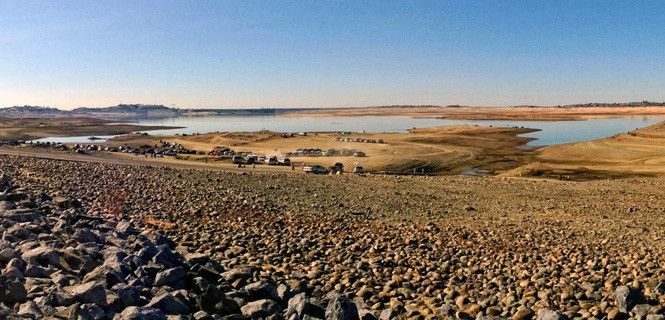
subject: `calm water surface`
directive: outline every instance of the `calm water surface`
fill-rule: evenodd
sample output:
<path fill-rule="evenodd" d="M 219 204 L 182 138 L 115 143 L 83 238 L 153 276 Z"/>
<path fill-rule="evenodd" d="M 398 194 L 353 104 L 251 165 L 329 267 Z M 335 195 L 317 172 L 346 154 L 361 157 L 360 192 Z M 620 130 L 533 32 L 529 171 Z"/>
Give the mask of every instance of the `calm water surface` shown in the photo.
<path fill-rule="evenodd" d="M 421 119 L 402 116 L 325 117 L 307 118 L 291 118 L 268 116 L 210 116 L 208 117 L 182 117 L 140 121 L 139 124 L 150 125 L 177 126 L 185 128 L 177 129 L 150 131 L 152 135 L 190 134 L 223 131 L 248 131 L 267 130 L 281 132 L 319 131 L 390 132 L 402 132 L 415 127 L 428 127 L 446 125 L 473 125 L 503 127 L 524 127 L 541 129 L 542 131 L 522 135 L 538 139 L 530 142 L 528 146 L 539 146 L 575 142 L 598 139 L 664 121 L 665 117 L 634 116 L 576 121 L 523 121 L 477 120 Z M 53 137 L 38 140 L 43 141 L 71 143 L 92 143 L 86 137 Z"/>
<path fill-rule="evenodd" d="M 245 116 L 243 117 L 184 117 L 144 121 L 139 123 L 149 125 L 181 126 L 186 128 L 181 129 L 152 131 L 151 134 L 168 134 L 183 133 L 187 134 L 220 131 L 247 131 L 268 130 L 282 132 L 321 131 L 357 131 L 378 132 L 402 132 L 415 127 L 428 127 L 444 125 L 473 125 L 503 127 L 524 127 L 541 129 L 542 131 L 522 135 L 538 139 L 530 142 L 528 146 L 539 146 L 593 140 L 640 128 L 663 121 L 665 117 L 657 117 L 635 116 L 577 121 L 517 121 L 479 120 L 421 119 L 402 116 L 327 117 L 313 118 L 290 118 L 266 116 Z"/>

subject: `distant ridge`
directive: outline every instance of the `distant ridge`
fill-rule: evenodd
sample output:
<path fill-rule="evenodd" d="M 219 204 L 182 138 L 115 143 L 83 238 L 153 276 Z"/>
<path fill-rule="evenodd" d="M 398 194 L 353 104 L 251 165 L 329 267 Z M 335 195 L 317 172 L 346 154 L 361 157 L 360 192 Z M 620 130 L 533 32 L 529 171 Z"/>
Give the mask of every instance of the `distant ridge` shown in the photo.
<path fill-rule="evenodd" d="M 118 104 L 120 105 L 105 107 L 83 107 L 77 108 L 72 110 L 73 113 L 96 112 L 108 112 L 112 113 L 121 112 L 143 112 L 141 113 L 150 112 L 173 112 L 179 110 L 175 108 L 171 108 L 161 105 L 155 105 L 133 104 Z"/>
<path fill-rule="evenodd" d="M 137 104 L 118 104 L 120 105 L 105 107 L 81 107 L 71 110 L 63 110 L 51 107 L 35 106 L 16 106 L 4 108 L 0 108 L 0 117 L 9 118 L 32 118 L 55 117 L 86 117 L 113 120 L 133 120 L 156 119 L 184 116 L 225 115 L 273 115 L 279 113 L 292 112 L 302 110 L 294 108 L 284 109 L 268 108 L 246 109 L 181 109 L 159 105 Z"/>
<path fill-rule="evenodd" d="M 665 106 L 665 102 L 660 102 L 643 101 L 639 102 L 614 103 L 594 103 L 578 104 L 562 105 L 550 106 L 557 108 L 570 108 L 591 107 L 639 107 L 656 106 L 660 107 L 661 106 Z M 528 106 L 515 106 L 518 107 L 524 107 L 537 108 L 543 106 L 534 106 L 530 105 Z"/>
<path fill-rule="evenodd" d="M 596 102 L 580 104 L 556 105 L 549 106 L 535 105 L 520 105 L 508 106 L 508 108 L 580 108 L 585 107 L 589 108 L 598 107 L 638 107 L 657 106 L 655 107 L 665 106 L 665 102 L 660 102 L 642 101 L 640 102 L 611 103 L 600 102 Z M 481 106 L 476 106 L 454 105 L 448 105 L 447 107 L 453 108 L 474 107 L 483 107 Z"/>
<path fill-rule="evenodd" d="M 237 109 L 233 108 L 221 109 L 183 109 L 161 105 L 147 104 L 120 104 L 115 106 L 101 107 L 81 107 L 71 110 L 63 110 L 52 107 L 42 106 L 16 106 L 0 108 L 0 117 L 9 118 L 32 118 L 55 117 L 85 117 L 124 121 L 165 118 L 185 116 L 226 115 L 232 116 L 273 115 L 298 112 L 336 110 L 365 108 L 376 109 L 411 108 L 470 108 L 475 106 L 449 105 L 444 107 L 436 105 L 395 105 L 335 108 L 247 108 Z M 526 105 L 510 106 L 510 108 L 576 108 L 585 107 L 589 108 L 598 107 L 639 107 L 654 106 L 661 107 L 665 106 L 665 102 L 640 101 L 642 102 L 610 103 L 593 103 L 547 106 Z"/>
<path fill-rule="evenodd" d="M 128 104 L 120 104 L 115 106 L 96 108 L 82 107 L 84 108 L 76 108 L 69 113 L 74 116 L 86 116 L 110 119 L 138 119 L 165 118 L 179 116 L 183 110 L 175 108 L 171 108 L 161 105 Z"/>
<path fill-rule="evenodd" d="M 3 117 L 19 118 L 28 117 L 32 117 L 35 115 L 39 115 L 42 117 L 49 117 L 60 116 L 63 112 L 63 110 L 51 107 L 37 106 L 27 106 L 16 106 L 5 108 L 0 108 L 0 116 Z"/>

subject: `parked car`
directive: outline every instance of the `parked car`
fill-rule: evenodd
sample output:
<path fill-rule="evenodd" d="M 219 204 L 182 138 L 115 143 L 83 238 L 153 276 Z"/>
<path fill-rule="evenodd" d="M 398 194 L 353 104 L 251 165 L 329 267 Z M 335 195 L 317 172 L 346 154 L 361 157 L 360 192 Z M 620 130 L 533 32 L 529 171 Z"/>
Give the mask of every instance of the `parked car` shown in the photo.
<path fill-rule="evenodd" d="M 277 157 L 273 156 L 271 156 L 265 160 L 265 163 L 269 165 L 278 165 L 279 163 Z"/>
<path fill-rule="evenodd" d="M 356 174 L 361 174 L 365 173 L 365 171 L 363 167 L 361 166 L 355 166 L 353 170 L 353 173 Z"/>
<path fill-rule="evenodd" d="M 240 164 L 244 163 L 244 159 L 243 157 L 239 155 L 236 155 L 232 157 L 232 162 L 235 164 Z"/>
<path fill-rule="evenodd" d="M 251 154 L 246 156 L 246 163 L 248 164 L 252 164 L 257 162 L 258 156 Z"/>
<path fill-rule="evenodd" d="M 280 165 L 289 166 L 291 165 L 291 160 L 288 158 L 282 158 L 278 160 Z"/>
<path fill-rule="evenodd" d="M 334 173 L 341 172 L 339 173 L 344 172 L 344 165 L 342 163 L 338 162 L 332 166 L 330 167 L 330 171 L 332 171 Z"/>
<path fill-rule="evenodd" d="M 324 174 L 328 173 L 328 170 L 322 166 L 320 165 L 309 165 L 303 167 L 303 171 L 306 173 L 320 174 Z"/>

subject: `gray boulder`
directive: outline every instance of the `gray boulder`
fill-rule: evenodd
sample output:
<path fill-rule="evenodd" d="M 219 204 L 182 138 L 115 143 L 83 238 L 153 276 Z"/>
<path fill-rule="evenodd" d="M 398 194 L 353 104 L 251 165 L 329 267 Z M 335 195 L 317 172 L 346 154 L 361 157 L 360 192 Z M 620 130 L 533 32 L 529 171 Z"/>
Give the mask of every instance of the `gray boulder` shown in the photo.
<path fill-rule="evenodd" d="M 80 241 L 84 243 L 102 243 L 101 238 L 99 237 L 93 232 L 87 229 L 81 229 L 77 230 L 74 236 Z"/>
<path fill-rule="evenodd" d="M 1 216 L 12 221 L 21 223 L 26 222 L 30 222 L 35 220 L 39 218 L 39 215 L 30 209 L 26 210 L 27 209 L 15 209 L 6 212 Z"/>
<path fill-rule="evenodd" d="M 38 319 L 43 317 L 43 314 L 41 310 L 37 304 L 33 301 L 27 301 L 19 306 L 18 310 L 17 315 L 21 317 L 34 319 Z"/>
<path fill-rule="evenodd" d="M 0 190 L 3 191 L 10 189 L 12 186 L 12 180 L 11 176 L 7 175 L 6 173 L 2 173 L 2 175 L 0 175 Z"/>
<path fill-rule="evenodd" d="M 155 308 L 161 310 L 164 314 L 171 315 L 188 314 L 189 312 L 188 307 L 179 299 L 175 297 L 169 293 L 167 293 L 154 297 L 146 306 L 150 308 Z"/>
<path fill-rule="evenodd" d="M 4 275 L 0 277 L 0 301 L 10 305 L 16 303 L 24 302 L 27 298 L 27 291 L 23 283 L 16 279 L 9 278 Z"/>
<path fill-rule="evenodd" d="M 0 249 L 0 264 L 3 264 L 15 258 L 18 258 L 19 256 L 18 252 L 14 249 L 9 247 L 5 247 Z"/>
<path fill-rule="evenodd" d="M 540 309 L 537 313 L 537 315 L 536 320 L 568 320 L 568 318 L 564 315 L 556 311 L 548 309 Z"/>
<path fill-rule="evenodd" d="M 244 279 L 251 278 L 252 274 L 252 270 L 248 268 L 235 268 L 223 273 L 222 275 L 227 281 L 232 282 L 238 279 Z"/>
<path fill-rule="evenodd" d="M 627 286 L 619 286 L 615 291 L 616 304 L 622 312 L 627 313 L 632 309 L 635 305 L 640 304 L 645 302 L 645 299 L 641 291 Z"/>
<path fill-rule="evenodd" d="M 91 303 L 96 304 L 100 306 L 107 306 L 107 300 L 106 291 L 104 285 L 100 282 L 94 281 L 70 287 L 69 286 L 69 291 L 72 295 L 76 301 L 83 303 Z"/>
<path fill-rule="evenodd" d="M 155 285 L 161 286 L 166 285 L 174 287 L 178 285 L 185 277 L 186 273 L 183 267 L 176 267 L 174 268 L 168 269 L 164 271 L 157 273 L 155 279 Z"/>
<path fill-rule="evenodd" d="M 45 246 L 40 246 L 35 248 L 34 248 L 27 251 L 22 254 L 21 257 L 26 263 L 42 266 L 58 266 L 60 262 L 60 257 L 56 251 L 52 249 Z"/>
<path fill-rule="evenodd" d="M 261 318 L 265 318 L 277 313 L 279 310 L 279 305 L 275 301 L 267 299 L 263 299 L 251 302 L 250 302 L 241 307 L 241 312 L 243 316 L 254 319 Z"/>
<path fill-rule="evenodd" d="M 49 278 L 51 275 L 57 271 L 57 269 L 52 268 L 48 267 L 44 267 L 37 265 L 32 264 L 28 264 L 26 267 L 25 272 L 24 272 L 27 277 L 44 278 Z"/>
<path fill-rule="evenodd" d="M 325 316 L 326 320 L 359 320 L 359 315 L 357 307 L 353 302 L 349 300 L 343 295 L 334 295 L 328 304 L 325 312 Z"/>
<path fill-rule="evenodd" d="M 199 311 L 195 313 L 194 312 L 193 319 L 198 320 L 213 320 L 214 318 L 204 311 Z"/>
<path fill-rule="evenodd" d="M 286 317 L 288 318 L 295 314 L 299 318 L 303 318 L 305 308 L 307 303 L 307 299 L 305 293 L 299 293 L 290 299 L 287 306 Z"/>
<path fill-rule="evenodd" d="M 163 266 L 167 268 L 171 268 L 175 267 L 179 265 L 179 261 L 178 256 L 171 251 L 167 246 L 163 245 L 155 255 L 152 259 L 153 262 L 159 265 Z"/>
<path fill-rule="evenodd" d="M 125 284 L 118 284 L 112 288 L 116 293 L 122 303 L 125 307 L 130 306 L 134 306 L 138 304 L 140 300 L 140 290 L 136 287 Z"/>
<path fill-rule="evenodd" d="M 67 292 L 61 289 L 52 289 L 48 291 L 43 301 L 50 306 L 54 307 L 67 306 L 72 305 L 75 301 L 74 296 Z"/>
<path fill-rule="evenodd" d="M 135 232 L 130 223 L 126 221 L 122 221 L 118 222 L 114 230 L 119 237 L 124 238 L 125 238 L 130 234 Z"/>
<path fill-rule="evenodd" d="M 167 320 L 166 316 L 159 310 L 154 308 L 144 307 L 138 307 L 133 306 L 126 308 L 121 312 L 117 314 L 113 317 L 113 320 Z"/>
<path fill-rule="evenodd" d="M 97 304 L 88 303 L 80 305 L 77 311 L 79 319 L 86 320 L 102 320 L 106 319 L 106 315 L 104 310 Z"/>
<path fill-rule="evenodd" d="M 651 305 L 647 304 L 638 304 L 633 307 L 631 311 L 631 314 L 635 317 L 639 319 L 644 319 L 649 312 L 651 308 Z"/>
<path fill-rule="evenodd" d="M 19 258 L 13 258 L 7 263 L 6 268 L 15 268 L 20 271 L 24 273 L 26 270 L 27 265 L 24 261 Z"/>
<path fill-rule="evenodd" d="M 272 284 L 267 282 L 263 282 L 259 281 L 260 282 L 255 282 L 248 285 L 243 288 L 247 292 L 248 300 L 250 301 L 254 301 L 263 299 L 280 300 L 277 292 L 277 288 Z"/>

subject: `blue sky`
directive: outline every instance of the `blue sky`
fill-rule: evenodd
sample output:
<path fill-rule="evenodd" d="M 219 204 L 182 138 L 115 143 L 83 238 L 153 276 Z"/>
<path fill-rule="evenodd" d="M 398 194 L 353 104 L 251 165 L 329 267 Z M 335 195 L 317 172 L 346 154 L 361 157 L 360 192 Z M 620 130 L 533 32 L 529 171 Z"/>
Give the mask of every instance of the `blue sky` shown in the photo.
<path fill-rule="evenodd" d="M 598 101 L 665 100 L 665 5 L 659 1 L 265 1 L 0 1 L 0 106 L 31 104 L 63 107 L 113 105 L 119 103 L 159 103 L 184 107 L 308 107 L 410 104 L 466 104 L 470 105 L 561 104 Z"/>

